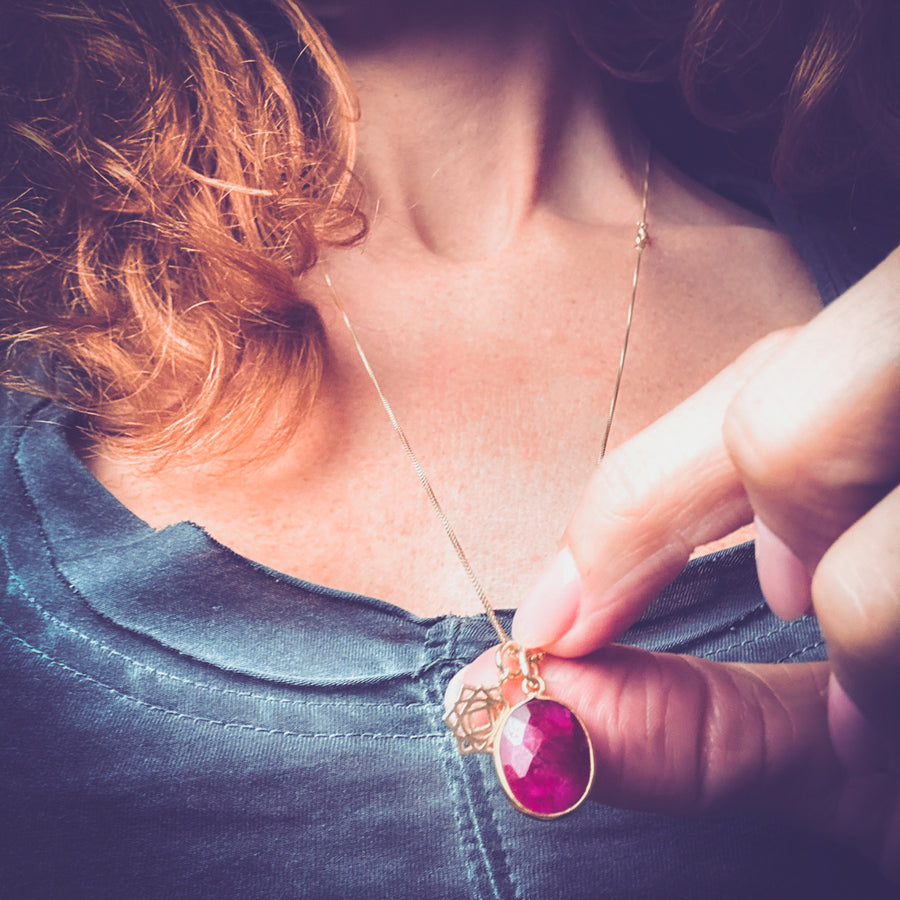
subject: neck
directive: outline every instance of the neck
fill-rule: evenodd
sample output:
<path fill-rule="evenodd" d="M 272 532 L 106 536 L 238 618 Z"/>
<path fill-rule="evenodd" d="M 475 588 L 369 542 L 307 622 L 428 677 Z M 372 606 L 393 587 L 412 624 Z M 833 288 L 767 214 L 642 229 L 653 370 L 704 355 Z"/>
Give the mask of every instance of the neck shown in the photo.
<path fill-rule="evenodd" d="M 382 38 L 347 42 L 339 47 L 356 85 L 360 101 L 358 174 L 365 188 L 367 205 L 376 227 L 388 222 L 392 241 L 414 241 L 432 253 L 453 258 L 484 257 L 510 244 L 538 207 L 580 222 L 632 221 L 644 145 L 633 140 L 630 125 L 599 85 L 599 74 L 580 54 L 557 15 L 524 4 L 521 12 L 474 5 L 450 25 L 423 17 Z"/>

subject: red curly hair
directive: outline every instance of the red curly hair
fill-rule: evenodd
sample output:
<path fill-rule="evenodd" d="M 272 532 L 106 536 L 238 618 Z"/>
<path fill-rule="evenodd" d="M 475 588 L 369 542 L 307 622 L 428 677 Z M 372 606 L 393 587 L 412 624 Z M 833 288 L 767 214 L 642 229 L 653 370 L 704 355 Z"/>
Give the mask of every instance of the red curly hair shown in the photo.
<path fill-rule="evenodd" d="M 294 0 L 151 0 L 128 4 L 114 0 L 8 0 L 0 22 L 0 309 L 3 347 L 0 376 L 6 385 L 43 395 L 84 414 L 85 426 L 122 449 L 168 454 L 213 439 L 217 449 L 240 442 L 292 383 L 294 409 L 310 405 L 323 368 L 326 341 L 316 312 L 297 296 L 295 282 L 325 246 L 351 244 L 364 236 L 365 224 L 351 191 L 355 105 L 347 74 L 323 31 Z M 724 130 L 763 129 L 777 182 L 796 194 L 814 193 L 869 172 L 896 178 L 900 169 L 900 73 L 893 45 L 900 30 L 900 4 L 888 0 L 571 0 L 565 5 L 576 37 L 608 73 L 630 82 L 677 82 L 695 116 Z"/>
<path fill-rule="evenodd" d="M 272 0 L 268 15 L 275 33 L 292 38 L 291 47 L 269 45 L 227 4 L 170 0 L 129 4 L 82 2 L 22 3 L 4 18 L 2 97 L 6 168 L 1 244 L 6 383 L 48 396 L 89 416 L 88 424 L 114 442 L 146 452 L 180 450 L 204 435 L 232 435 L 235 441 L 267 412 L 288 371 L 300 373 L 297 404 L 309 404 L 323 367 L 324 338 L 317 314 L 298 299 L 293 280 L 313 265 L 322 245 L 351 243 L 364 233 L 364 220 L 347 198 L 355 111 L 346 76 L 326 37 L 291 0 Z"/>

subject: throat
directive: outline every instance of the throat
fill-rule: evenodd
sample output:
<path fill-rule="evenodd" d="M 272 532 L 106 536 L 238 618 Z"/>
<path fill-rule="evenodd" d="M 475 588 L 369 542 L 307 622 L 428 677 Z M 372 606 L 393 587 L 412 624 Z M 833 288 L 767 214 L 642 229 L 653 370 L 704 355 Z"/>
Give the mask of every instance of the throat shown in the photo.
<path fill-rule="evenodd" d="M 611 104 L 598 93 L 598 73 L 575 46 L 558 12 L 525 8 L 524 12 L 498 17 L 492 3 L 457 20 L 448 32 L 436 32 L 425 23 L 394 34 L 391 40 L 343 51 L 358 93 L 361 114 L 358 129 L 359 150 L 356 172 L 365 191 L 364 202 L 374 223 L 373 240 L 382 231 L 394 246 L 412 246 L 449 259 L 468 260 L 487 257 L 509 245 L 537 207 L 546 203 L 559 205 L 563 215 L 584 204 L 585 193 L 591 193 L 598 216 L 609 216 L 616 191 L 594 192 L 589 172 L 628 171 L 613 125 Z M 633 202 L 633 191 L 620 191 L 622 206 Z M 606 187 L 622 188 L 613 178 Z"/>

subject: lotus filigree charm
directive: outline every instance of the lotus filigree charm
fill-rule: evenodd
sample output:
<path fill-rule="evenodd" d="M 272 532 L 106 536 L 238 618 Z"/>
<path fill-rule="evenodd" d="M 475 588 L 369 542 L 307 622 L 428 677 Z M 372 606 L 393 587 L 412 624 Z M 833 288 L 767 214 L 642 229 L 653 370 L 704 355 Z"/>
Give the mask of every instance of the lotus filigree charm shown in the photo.
<path fill-rule="evenodd" d="M 509 706 L 499 685 L 488 687 L 475 687 L 464 684 L 459 697 L 444 718 L 445 723 L 456 738 L 461 754 L 491 752 L 494 735 L 498 721 Z"/>

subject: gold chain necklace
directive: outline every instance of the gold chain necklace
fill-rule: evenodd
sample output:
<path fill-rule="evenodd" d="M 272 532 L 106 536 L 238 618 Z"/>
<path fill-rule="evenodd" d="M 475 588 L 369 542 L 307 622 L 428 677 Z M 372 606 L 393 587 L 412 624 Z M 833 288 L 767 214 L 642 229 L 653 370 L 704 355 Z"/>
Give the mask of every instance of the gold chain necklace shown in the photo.
<path fill-rule="evenodd" d="M 499 780 L 510 801 L 523 812 L 543 819 L 553 819 L 577 809 L 590 793 L 594 775 L 594 753 L 586 728 L 576 714 L 561 702 L 545 697 L 545 684 L 538 671 L 543 651 L 518 645 L 509 638 L 472 567 L 467 556 L 377 378 L 328 272 L 322 274 L 369 378 L 430 503 L 500 641 L 496 654 L 499 682 L 491 687 L 464 685 L 456 702 L 444 718 L 463 755 L 479 752 L 492 753 Z M 642 255 L 649 241 L 647 218 L 651 155 L 648 147 L 643 180 L 641 211 L 634 243 L 636 253 L 623 342 L 597 463 L 604 460 L 622 380 L 633 319 Z M 524 698 L 512 705 L 506 695 L 512 685 L 518 685 Z"/>

